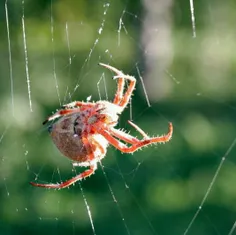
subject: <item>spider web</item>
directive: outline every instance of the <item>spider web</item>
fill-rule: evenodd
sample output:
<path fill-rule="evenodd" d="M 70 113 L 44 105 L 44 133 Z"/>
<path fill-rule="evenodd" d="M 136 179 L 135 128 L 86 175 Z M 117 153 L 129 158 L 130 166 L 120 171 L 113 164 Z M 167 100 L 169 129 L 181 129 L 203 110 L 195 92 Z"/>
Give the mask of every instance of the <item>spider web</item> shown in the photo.
<path fill-rule="evenodd" d="M 233 29 L 236 19 L 234 15 L 235 2 L 191 1 L 72 1 L 12 1 L 8 0 L 0 10 L 2 35 L 1 46 L 1 102 L 2 110 L 0 118 L 1 181 L 1 231 L 5 234 L 25 233 L 42 234 L 144 234 L 224 234 L 231 235 L 236 234 L 235 182 L 236 174 L 235 158 L 236 140 L 234 124 L 236 107 L 235 102 L 235 34 Z M 136 152 L 132 155 L 123 154 L 111 147 L 93 176 L 76 184 L 68 189 L 54 190 L 31 187 L 28 182 L 52 183 L 65 181 L 86 168 L 73 168 L 70 161 L 61 155 L 48 136 L 47 127 L 41 125 L 43 120 L 62 105 L 75 100 L 112 100 L 116 89 L 116 82 L 111 79 L 113 74 L 98 66 L 99 62 L 107 63 L 137 78 L 137 86 L 129 106 L 120 117 L 119 128 L 123 128 L 133 135 L 138 135 L 126 122 L 130 120 L 137 124 L 151 136 L 167 133 L 168 122 L 172 122 L 174 126 L 173 140 L 164 145 L 154 145 Z"/>

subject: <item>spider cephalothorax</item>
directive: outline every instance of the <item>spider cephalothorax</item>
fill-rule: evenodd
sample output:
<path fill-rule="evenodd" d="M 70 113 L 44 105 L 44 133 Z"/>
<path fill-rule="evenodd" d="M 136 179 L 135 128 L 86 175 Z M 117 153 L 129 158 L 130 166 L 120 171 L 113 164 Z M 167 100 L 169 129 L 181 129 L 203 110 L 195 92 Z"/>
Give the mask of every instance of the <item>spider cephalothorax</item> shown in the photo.
<path fill-rule="evenodd" d="M 32 185 L 40 187 L 53 188 L 64 188 L 76 182 L 93 174 L 97 167 L 97 163 L 106 155 L 107 147 L 110 144 L 121 151 L 127 153 L 131 153 L 142 147 L 153 143 L 166 142 L 170 140 L 172 136 L 173 128 L 171 123 L 169 123 L 169 132 L 165 135 L 157 137 L 150 137 L 146 135 L 146 133 L 133 123 L 128 121 L 130 125 L 134 127 L 144 138 L 140 140 L 120 130 L 114 128 L 118 122 L 119 115 L 124 109 L 127 106 L 136 84 L 136 80 L 133 76 L 126 75 L 112 66 L 100 63 L 100 65 L 116 73 L 117 74 L 113 78 L 118 80 L 118 88 L 113 102 L 103 101 L 99 101 L 94 103 L 90 102 L 84 102 L 76 101 L 63 106 L 63 109 L 59 110 L 53 115 L 47 118 L 44 124 L 57 118 L 59 119 L 49 126 L 49 132 L 54 143 L 62 154 L 74 161 L 73 166 L 86 166 L 90 168 L 82 173 L 67 181 L 59 184 L 42 184 L 31 182 Z M 129 85 L 125 93 L 124 91 L 125 79 L 129 81 Z M 131 144 L 128 146 L 124 143 Z"/>

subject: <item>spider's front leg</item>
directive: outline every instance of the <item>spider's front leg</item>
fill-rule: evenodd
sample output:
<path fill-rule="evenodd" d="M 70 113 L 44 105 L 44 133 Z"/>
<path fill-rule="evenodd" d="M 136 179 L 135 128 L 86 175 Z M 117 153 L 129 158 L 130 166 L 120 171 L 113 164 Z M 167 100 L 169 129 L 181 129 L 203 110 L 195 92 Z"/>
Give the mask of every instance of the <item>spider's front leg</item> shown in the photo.
<path fill-rule="evenodd" d="M 63 109 L 70 109 L 78 107 L 85 106 L 90 107 L 94 105 L 94 103 L 90 102 L 76 101 L 69 103 L 62 106 Z"/>
<path fill-rule="evenodd" d="M 112 78 L 117 79 L 118 77 L 118 86 L 114 101 L 112 102 L 115 104 L 116 104 L 120 106 L 124 109 L 127 105 L 130 99 L 136 84 L 136 79 L 132 76 L 123 74 L 123 72 L 109 65 L 101 63 L 98 64 L 112 71 L 117 75 Z M 124 84 L 124 79 L 126 79 L 130 81 L 130 83 L 127 90 L 123 96 Z"/>
<path fill-rule="evenodd" d="M 43 123 L 43 125 L 50 121 L 51 121 L 61 116 L 67 115 L 69 114 L 76 113 L 82 110 L 82 109 L 86 109 L 91 107 L 94 106 L 94 103 L 88 102 L 84 102 L 77 101 L 70 103 L 63 106 L 64 109 L 62 109 L 58 111 L 54 114 L 48 117 Z"/>
<path fill-rule="evenodd" d="M 125 79 L 123 77 L 119 77 L 118 80 L 118 85 L 114 100 L 113 99 L 113 103 L 119 105 L 119 104 L 121 101 L 123 97 L 124 86 L 125 84 Z M 100 65 L 111 70 L 117 74 L 120 72 L 121 74 L 122 72 L 111 66 L 101 63 L 98 64 Z"/>
<path fill-rule="evenodd" d="M 69 114 L 78 112 L 78 109 L 63 109 L 65 110 L 60 110 L 58 111 L 54 114 L 48 117 L 43 123 L 43 125 L 50 121 L 51 121 L 61 116 L 63 116 Z"/>

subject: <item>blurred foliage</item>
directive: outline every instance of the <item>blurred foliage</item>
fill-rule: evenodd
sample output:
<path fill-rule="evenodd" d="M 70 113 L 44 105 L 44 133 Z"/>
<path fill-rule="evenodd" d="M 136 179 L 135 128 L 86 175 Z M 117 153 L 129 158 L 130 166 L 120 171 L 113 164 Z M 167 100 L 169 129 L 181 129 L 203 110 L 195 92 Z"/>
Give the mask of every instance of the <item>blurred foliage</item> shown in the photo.
<path fill-rule="evenodd" d="M 95 175 L 68 189 L 58 190 L 49 190 L 30 186 L 29 182 L 35 180 L 39 182 L 56 182 L 70 178 L 74 175 L 70 161 L 62 156 L 54 146 L 48 135 L 46 127 L 41 126 L 42 121 L 62 104 L 75 100 L 84 100 L 91 95 L 93 100 L 112 98 L 117 84 L 110 78 L 112 74 L 97 66 L 98 62 L 110 63 L 128 73 L 137 76 L 135 65 L 138 61 L 145 80 L 145 69 L 142 60 L 143 48 L 139 45 L 144 13 L 142 1 L 96 1 L 48 0 L 20 1 L 9 0 L 0 10 L 1 49 L 0 60 L 0 100 L 1 104 L 0 125 L 1 134 L 0 143 L 1 153 L 0 188 L 1 192 L 0 234 L 93 234 L 84 197 L 91 211 L 96 234 L 128 234 L 124 222 L 131 234 L 183 234 L 201 203 L 208 190 L 211 190 L 188 234 L 194 235 L 229 234 L 236 218 L 236 184 L 235 146 L 229 148 L 235 138 L 236 80 L 236 60 L 235 1 L 194 1 L 197 37 L 193 39 L 189 1 L 173 1 L 171 12 L 173 60 L 170 67 L 166 69 L 178 80 L 179 84 L 167 74 L 165 78 L 173 82 L 171 92 L 159 102 L 151 102 L 151 107 L 147 106 L 140 80 L 132 100 L 132 116 L 134 121 L 151 135 L 159 134 L 167 132 L 168 120 L 174 123 L 174 136 L 170 143 L 146 148 L 132 155 L 123 154 L 111 147 L 103 161 L 105 176 L 100 166 Z M 119 126 L 135 133 L 127 124 L 131 109 L 127 109 L 121 117 Z M 26 52 L 23 43 L 22 18 L 25 25 Z M 6 7 L 8 11 L 10 41 L 8 39 L 6 17 Z M 29 76 L 29 85 L 27 79 L 25 53 L 27 53 Z M 30 89 L 33 113 L 30 111 L 28 85 Z M 223 165 L 215 180 L 214 175 L 222 160 Z M 120 19 L 122 19 L 124 28 L 118 33 Z M 109 187 L 113 190 L 117 203 L 113 199 Z M 120 45 L 117 44 L 120 35 Z M 9 56 L 9 42 L 11 47 Z"/>

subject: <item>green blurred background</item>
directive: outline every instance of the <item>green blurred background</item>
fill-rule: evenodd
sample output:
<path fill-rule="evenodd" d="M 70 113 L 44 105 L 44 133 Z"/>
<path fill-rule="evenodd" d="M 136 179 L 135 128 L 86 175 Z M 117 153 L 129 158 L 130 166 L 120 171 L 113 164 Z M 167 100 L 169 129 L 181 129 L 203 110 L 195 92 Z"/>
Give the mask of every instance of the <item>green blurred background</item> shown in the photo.
<path fill-rule="evenodd" d="M 0 100 L 1 104 L 0 125 L 0 157 L 1 161 L 0 176 L 0 234 L 94 234 L 89 217 L 87 203 L 91 211 L 93 224 L 96 234 L 161 234 L 165 235 L 182 234 L 200 235 L 219 234 L 233 234 L 236 217 L 236 167 L 234 139 L 236 138 L 235 116 L 236 110 L 236 22 L 236 1 L 195 1 L 196 38 L 193 34 L 189 0 L 175 1 L 141 1 L 129 0 L 125 1 L 71 0 L 39 0 L 17 1 L 9 0 L 6 4 L 2 2 L 0 10 L 1 49 L 0 60 Z M 133 135 L 138 134 L 126 123 L 130 118 L 150 135 L 163 134 L 167 131 L 169 121 L 173 122 L 174 128 L 173 140 L 164 145 L 154 145 L 137 152 L 132 155 L 123 154 L 110 146 L 106 158 L 102 161 L 104 173 L 100 165 L 95 175 L 68 189 L 52 190 L 32 187 L 29 182 L 34 181 L 46 183 L 63 181 L 75 175 L 70 161 L 61 155 L 50 139 L 46 128 L 41 125 L 42 121 L 63 104 L 75 100 L 86 100 L 89 96 L 93 100 L 105 99 L 112 100 L 116 87 L 116 82 L 111 79 L 112 74 L 97 65 L 100 62 L 109 63 L 127 73 L 137 77 L 138 83 L 132 99 L 132 106 L 126 109 L 120 119 L 119 127 L 130 130 Z M 140 77 L 142 77 L 151 106 L 147 101 Z M 200 205 L 202 208 L 193 219 Z M 8 25 L 5 19 L 8 12 Z M 85 170 L 77 168 L 77 172 Z"/>

